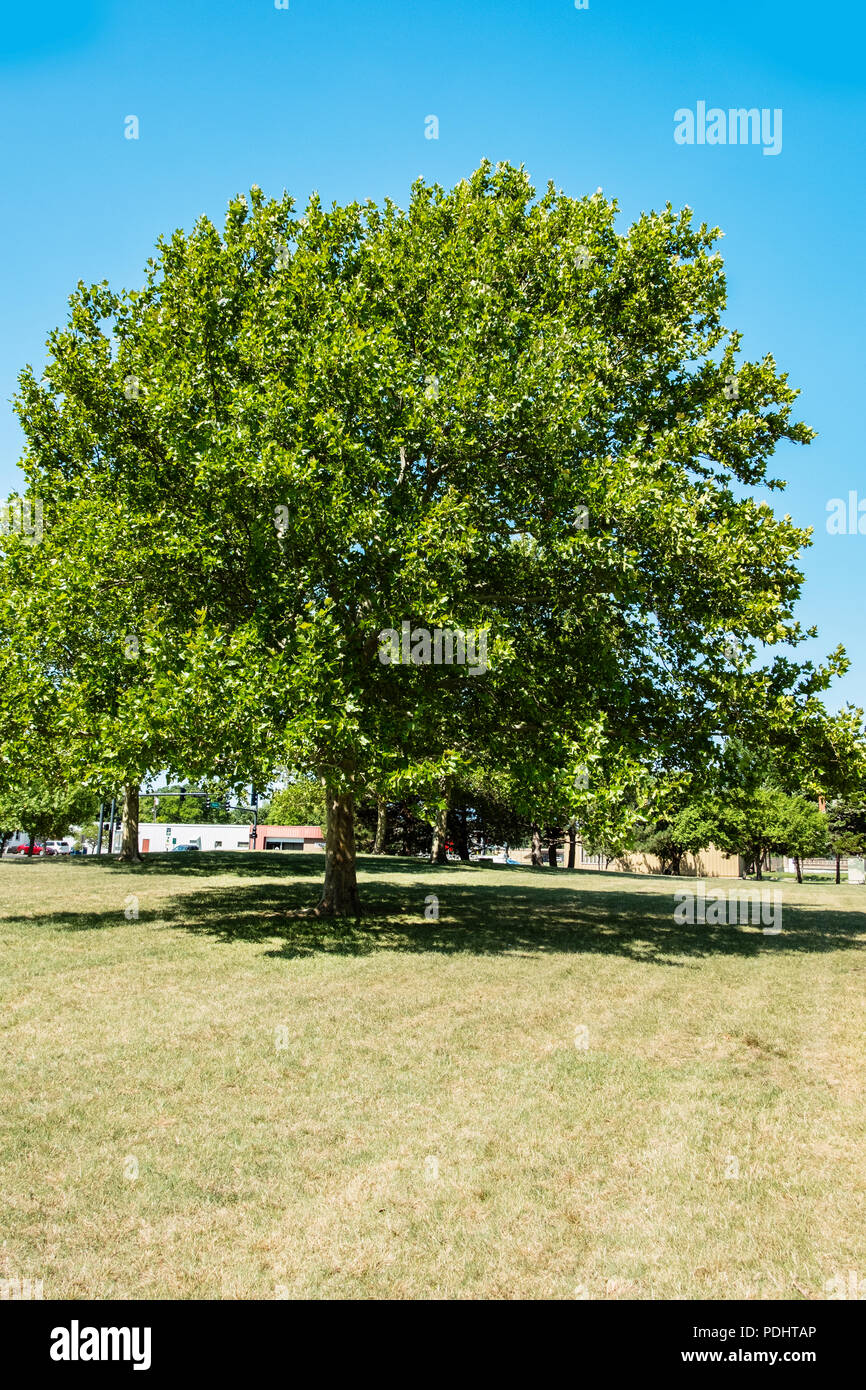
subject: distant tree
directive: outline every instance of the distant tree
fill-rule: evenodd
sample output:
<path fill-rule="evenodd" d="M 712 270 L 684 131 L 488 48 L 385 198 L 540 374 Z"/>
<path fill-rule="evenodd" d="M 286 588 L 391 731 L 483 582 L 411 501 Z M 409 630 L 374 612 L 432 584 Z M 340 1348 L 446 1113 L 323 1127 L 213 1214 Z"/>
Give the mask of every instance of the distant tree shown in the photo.
<path fill-rule="evenodd" d="M 774 729 L 766 745 L 748 747 L 739 740 L 729 740 L 724 759 L 729 782 L 737 784 L 740 801 L 752 787 L 783 794 L 784 799 L 775 801 L 777 850 L 794 858 L 798 882 L 802 880 L 802 858 L 827 852 L 831 828 L 815 803 L 820 797 L 839 809 L 833 828 L 835 834 L 836 882 L 840 882 L 840 861 L 848 843 L 856 843 L 857 806 L 866 804 L 866 737 L 862 710 L 849 706 L 832 716 L 819 704 L 815 704 L 806 718 Z M 853 840 L 847 835 L 845 807 L 854 812 L 850 824 L 855 832 Z"/>
<path fill-rule="evenodd" d="M 802 859 L 824 853 L 828 844 L 828 819 L 814 804 L 801 796 L 783 796 L 776 803 L 776 846 L 777 852 L 786 854 L 794 858 L 797 882 L 802 883 Z"/>
<path fill-rule="evenodd" d="M 775 789 L 756 785 L 727 789 L 693 807 L 684 818 L 704 844 L 714 843 L 727 854 L 742 856 L 753 870 L 757 879 L 761 880 L 764 861 L 770 854 L 783 852 L 785 848 L 785 794 Z"/>
<path fill-rule="evenodd" d="M 626 860 L 652 801 L 653 787 L 649 772 L 639 759 L 608 747 L 600 752 L 598 759 L 582 766 L 573 791 L 570 787 L 569 814 L 564 819 L 566 824 L 573 819 L 576 823 L 584 849 L 591 855 L 601 855 L 605 868 L 617 860 Z"/>
<path fill-rule="evenodd" d="M 813 780 L 814 789 L 824 795 L 833 811 L 830 822 L 831 847 L 835 857 L 835 882 L 840 883 L 842 854 L 864 854 L 864 839 L 860 832 L 866 799 L 866 730 L 863 726 L 863 711 L 848 705 L 843 711 L 820 722 L 814 736 L 815 751 L 811 761 L 819 768 Z"/>
<path fill-rule="evenodd" d="M 80 826 L 79 832 L 76 838 L 75 848 L 81 848 L 86 844 L 96 844 L 98 840 L 98 824 L 94 819 Z"/>
<path fill-rule="evenodd" d="M 383 798 L 382 816 L 377 795 L 370 792 L 356 804 L 357 846 L 360 851 L 392 855 L 416 856 L 431 851 L 433 832 L 430 820 L 419 800 L 410 796 L 399 798 Z"/>
<path fill-rule="evenodd" d="M 836 861 L 836 883 L 840 881 L 840 865 L 842 856 L 866 856 L 866 802 L 855 804 L 838 799 L 829 802 L 827 813 L 828 840 Z"/>
<path fill-rule="evenodd" d="M 659 858 L 662 874 L 680 875 L 684 856 L 689 853 L 694 854 L 707 847 L 710 842 L 706 837 L 707 827 L 703 814 L 690 806 L 684 806 L 671 818 L 662 816 L 648 822 L 635 833 L 634 847 L 638 852 Z"/>
<path fill-rule="evenodd" d="M 56 777 L 22 774 L 14 787 L 7 790 L 0 800 L 0 818 L 3 824 L 0 830 L 5 830 L 14 821 L 14 829 L 21 829 L 27 836 L 31 852 L 35 842 L 67 836 L 72 824 L 78 824 L 93 813 L 95 797 L 91 791 L 66 785 Z"/>
<path fill-rule="evenodd" d="M 267 809 L 265 823 L 275 825 L 315 825 L 323 829 L 326 815 L 325 792 L 320 782 L 310 779 L 303 779 L 275 792 Z"/>
<path fill-rule="evenodd" d="M 178 792 L 176 796 L 163 795 L 153 799 L 155 806 L 155 812 L 151 817 L 153 822 L 171 824 L 202 824 L 223 823 L 224 819 L 223 805 L 218 791 L 207 792 L 207 789 L 199 786 L 172 786 L 165 790 Z M 144 793 L 144 805 L 151 805 L 146 793 Z M 197 795 L 191 794 L 205 791 L 206 795 Z M 213 806 L 211 802 L 219 802 L 219 806 Z M 181 790 L 185 791 L 185 795 L 181 795 Z"/>

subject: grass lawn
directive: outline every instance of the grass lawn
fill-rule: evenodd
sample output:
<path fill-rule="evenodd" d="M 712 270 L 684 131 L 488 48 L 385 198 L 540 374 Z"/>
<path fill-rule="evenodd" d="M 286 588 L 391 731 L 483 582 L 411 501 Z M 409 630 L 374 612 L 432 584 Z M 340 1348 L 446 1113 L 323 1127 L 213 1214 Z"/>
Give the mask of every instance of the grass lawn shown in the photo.
<path fill-rule="evenodd" d="M 153 856 L 141 871 L 105 861 L 0 862 L 3 1214 L 0 1277 L 43 1278 L 46 1298 L 824 1298 L 827 1279 L 866 1276 L 863 1080 L 866 887 L 783 883 L 783 931 L 673 923 L 673 891 L 688 881 L 623 875 L 363 860 L 362 889 L 370 915 L 357 927 L 284 915 L 310 902 L 324 863 L 320 856 L 202 854 Z M 425 919 L 425 898 L 438 896 L 439 920 Z"/>

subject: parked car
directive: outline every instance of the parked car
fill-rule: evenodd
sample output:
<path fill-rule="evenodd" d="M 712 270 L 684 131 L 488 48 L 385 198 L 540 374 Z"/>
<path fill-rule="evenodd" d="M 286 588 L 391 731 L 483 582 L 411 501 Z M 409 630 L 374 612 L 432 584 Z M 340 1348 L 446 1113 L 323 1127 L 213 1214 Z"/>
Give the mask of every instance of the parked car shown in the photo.
<path fill-rule="evenodd" d="M 184 845 L 177 845 L 172 847 L 172 852 L 199 851 L 200 847 L 196 845 L 186 844 Z"/>
<path fill-rule="evenodd" d="M 32 853 L 28 844 L 22 844 L 14 849 L 13 852 L 20 855 L 41 855 L 45 852 L 42 846 L 38 844 L 33 845 Z"/>
<path fill-rule="evenodd" d="M 57 854 L 69 854 L 71 851 L 71 846 L 62 840 L 48 840 L 45 846 L 46 852 Z"/>

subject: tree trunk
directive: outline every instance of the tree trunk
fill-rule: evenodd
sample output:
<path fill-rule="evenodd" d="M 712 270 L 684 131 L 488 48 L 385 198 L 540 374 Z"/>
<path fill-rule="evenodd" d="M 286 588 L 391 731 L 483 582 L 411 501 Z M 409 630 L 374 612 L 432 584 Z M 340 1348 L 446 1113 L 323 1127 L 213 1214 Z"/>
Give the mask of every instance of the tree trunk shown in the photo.
<path fill-rule="evenodd" d="M 557 852 L 557 837 L 554 833 L 549 833 L 547 850 L 548 856 L 548 863 L 549 867 L 556 869 L 558 865 Z"/>
<path fill-rule="evenodd" d="M 531 853 L 531 862 L 532 866 L 537 867 L 543 866 L 541 843 L 540 829 L 537 825 L 533 825 L 532 830 Z"/>
<path fill-rule="evenodd" d="M 461 812 L 452 812 L 451 821 L 455 850 L 463 862 L 469 862 L 468 825 L 467 811 Z"/>
<path fill-rule="evenodd" d="M 449 779 L 443 779 L 440 783 L 440 791 L 444 799 L 444 805 L 437 808 L 431 853 L 431 863 L 442 864 L 447 862 L 445 845 L 448 837 L 447 829 L 449 806 L 451 798 L 451 788 Z"/>
<path fill-rule="evenodd" d="M 574 869 L 576 861 L 576 825 L 569 825 L 568 834 L 569 842 L 567 868 Z"/>
<path fill-rule="evenodd" d="M 796 880 L 798 884 L 802 884 L 803 880 L 802 875 L 802 863 L 799 855 L 795 855 L 794 858 L 796 873 Z"/>
<path fill-rule="evenodd" d="M 397 823 L 399 825 L 401 838 L 400 847 L 400 853 L 403 857 L 409 854 L 409 845 L 408 841 L 409 831 L 409 815 L 408 808 L 405 802 L 401 804 L 398 814 Z"/>
<path fill-rule="evenodd" d="M 841 879 L 841 855 L 836 853 L 835 860 L 835 883 L 839 886 Z"/>
<path fill-rule="evenodd" d="M 377 826 L 372 853 L 377 855 L 384 854 L 387 837 L 387 806 L 384 796 L 376 795 L 377 806 Z"/>
<path fill-rule="evenodd" d="M 762 863 L 763 851 L 760 847 L 755 854 L 754 858 L 755 866 L 755 871 L 756 881 L 762 881 Z"/>
<path fill-rule="evenodd" d="M 29 836 L 28 853 L 28 857 L 32 857 L 34 845 L 36 840 L 36 834 L 34 833 Z"/>
<path fill-rule="evenodd" d="M 124 784 L 124 796 L 122 814 L 122 836 L 119 862 L 142 863 L 139 848 L 139 783 Z"/>
<path fill-rule="evenodd" d="M 445 847 L 447 838 L 447 807 L 437 809 L 431 853 L 431 863 L 442 864 L 447 863 L 446 851 Z"/>
<path fill-rule="evenodd" d="M 338 917 L 360 916 L 361 911 L 357 884 L 354 827 L 354 799 L 352 793 L 340 794 L 327 787 L 326 792 L 326 855 L 325 876 L 321 899 L 315 910 L 317 916 Z"/>

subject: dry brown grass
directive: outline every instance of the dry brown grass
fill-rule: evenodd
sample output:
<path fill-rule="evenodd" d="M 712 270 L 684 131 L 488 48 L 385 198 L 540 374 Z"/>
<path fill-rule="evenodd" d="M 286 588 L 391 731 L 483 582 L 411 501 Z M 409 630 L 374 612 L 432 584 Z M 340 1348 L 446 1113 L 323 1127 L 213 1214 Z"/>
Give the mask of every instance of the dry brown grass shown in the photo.
<path fill-rule="evenodd" d="M 784 933 L 673 925 L 671 880 L 366 860 L 364 891 L 372 915 L 357 927 L 282 916 L 310 899 L 320 860 L 255 856 L 156 857 L 144 872 L 96 862 L 0 863 L 4 1044 L 2 1052 L 4 1221 L 0 1276 L 43 1277 L 46 1298 L 442 1298 L 821 1298 L 834 1274 L 865 1276 L 862 1023 L 866 889 L 784 884 Z M 439 921 L 424 920 L 424 899 L 438 894 Z M 575 1046 L 576 1028 L 587 1029 L 587 1049 Z"/>

